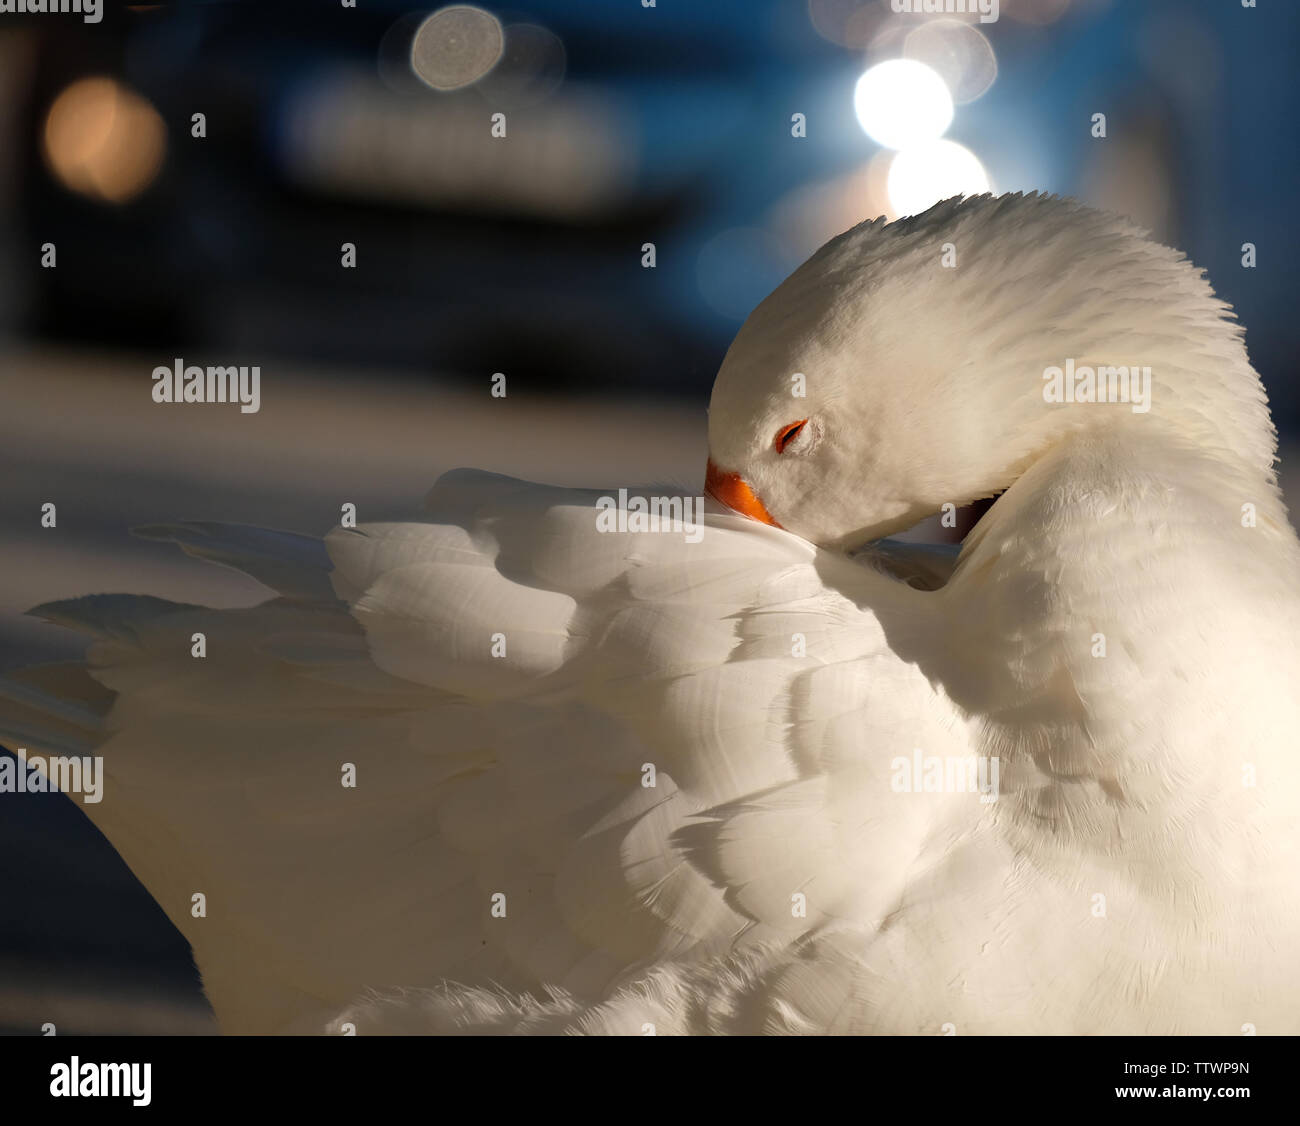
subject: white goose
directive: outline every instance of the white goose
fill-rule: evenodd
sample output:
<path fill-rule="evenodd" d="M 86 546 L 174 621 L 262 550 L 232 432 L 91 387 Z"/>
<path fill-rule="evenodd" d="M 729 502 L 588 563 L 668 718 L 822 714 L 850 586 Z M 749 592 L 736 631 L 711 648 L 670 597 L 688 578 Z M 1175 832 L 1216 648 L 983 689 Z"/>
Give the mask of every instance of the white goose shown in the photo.
<path fill-rule="evenodd" d="M 265 581 L 279 596 L 255 608 L 222 612 L 131 596 L 92 596 L 34 611 L 95 635 L 86 666 L 33 669 L 9 682 L 1 727 L 30 754 L 102 754 L 107 774 L 103 803 L 84 807 L 190 941 L 221 1027 L 228 1031 L 439 1031 L 1057 1033 L 1300 1031 L 1300 802 L 1298 545 L 1275 486 L 1273 426 L 1239 331 L 1196 269 L 1125 222 L 1052 197 L 951 200 L 914 219 L 863 224 L 826 245 L 753 312 L 717 376 L 709 419 L 711 492 L 744 515 L 710 512 L 702 536 L 602 529 L 599 496 L 466 471 L 442 478 L 421 521 L 336 530 L 323 540 L 207 524 L 146 530 Z M 1046 401 L 1044 371 L 1067 365 L 1150 367 L 1149 404 Z M 860 547 L 933 513 L 1005 490 L 954 560 L 926 550 Z M 188 657 L 193 633 L 207 634 L 207 658 Z"/>

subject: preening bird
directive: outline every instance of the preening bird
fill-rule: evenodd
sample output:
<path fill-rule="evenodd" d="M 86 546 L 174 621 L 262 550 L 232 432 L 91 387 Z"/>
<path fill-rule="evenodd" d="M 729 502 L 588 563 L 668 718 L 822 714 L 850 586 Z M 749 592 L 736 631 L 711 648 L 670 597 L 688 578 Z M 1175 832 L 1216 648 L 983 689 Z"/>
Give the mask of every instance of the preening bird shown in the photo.
<path fill-rule="evenodd" d="M 443 476 L 414 520 L 333 530 L 324 539 L 204 523 L 142 530 L 262 580 L 276 595 L 255 608 L 221 611 L 136 596 L 94 595 L 32 611 L 94 637 L 85 664 L 33 668 L 8 680 L 0 727 L 29 754 L 104 756 L 104 800 L 84 808 L 190 942 L 220 1026 L 228 1032 L 641 1032 L 1180 1033 L 1300 1032 L 1299 547 L 1275 484 L 1275 432 L 1240 330 L 1198 269 L 1127 222 L 1054 197 L 1010 195 L 947 201 L 914 218 L 864 223 L 826 244 L 752 312 L 718 371 L 709 413 L 709 506 L 696 536 L 681 521 L 603 520 L 618 489 L 566 490 L 465 470 Z M 998 496 L 957 553 L 881 542 L 925 516 Z M 629 493 L 666 511 L 665 489 Z M 206 634 L 206 659 L 188 657 L 193 633 Z"/>

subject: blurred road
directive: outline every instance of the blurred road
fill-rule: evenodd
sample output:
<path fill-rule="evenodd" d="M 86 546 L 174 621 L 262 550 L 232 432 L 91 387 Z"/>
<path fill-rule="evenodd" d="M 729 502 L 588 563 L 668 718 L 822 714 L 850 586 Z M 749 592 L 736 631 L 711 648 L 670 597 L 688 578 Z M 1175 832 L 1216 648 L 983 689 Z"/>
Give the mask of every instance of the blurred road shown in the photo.
<path fill-rule="evenodd" d="M 505 399 L 492 398 L 488 372 L 480 387 L 307 370 L 262 362 L 260 412 L 246 415 L 230 404 L 159 404 L 152 401 L 151 370 L 171 357 L 106 360 L 64 351 L 0 355 L 0 444 L 6 464 L 0 512 L 5 533 L 0 551 L 0 668 L 30 662 L 35 648 L 54 654 L 67 646 L 52 627 L 21 618 L 22 611 L 41 601 L 100 591 L 137 592 L 222 606 L 250 604 L 266 596 L 265 588 L 241 575 L 189 559 L 174 548 L 133 538 L 130 526 L 178 520 L 223 520 L 322 534 L 338 523 L 343 502 L 355 503 L 360 522 L 397 518 L 419 511 L 423 496 L 439 475 L 453 467 L 472 466 L 549 483 L 603 487 L 669 481 L 699 489 L 707 453 L 705 404 L 605 403 L 533 395 L 508 379 Z M 57 504 L 57 528 L 41 528 L 41 505 Z"/>

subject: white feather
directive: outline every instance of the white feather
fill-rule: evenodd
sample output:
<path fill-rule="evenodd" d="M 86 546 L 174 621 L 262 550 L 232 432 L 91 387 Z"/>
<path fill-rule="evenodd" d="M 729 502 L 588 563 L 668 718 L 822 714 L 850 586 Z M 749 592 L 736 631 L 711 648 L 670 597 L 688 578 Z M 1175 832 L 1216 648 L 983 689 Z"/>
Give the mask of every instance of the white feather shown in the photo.
<path fill-rule="evenodd" d="M 203 524 L 148 530 L 272 584 L 282 596 L 253 609 L 221 612 L 127 596 L 95 596 L 40 611 L 94 635 L 87 669 L 116 699 L 57 674 L 25 676 L 7 690 L 5 729 L 54 749 L 93 746 L 107 761 L 106 798 L 88 811 L 190 941 L 221 1025 L 231 1031 L 492 1032 L 939 1032 L 1064 1032 L 1300 1032 L 1300 893 L 1293 873 L 1300 837 L 1298 546 L 1275 489 L 1268 412 L 1235 330 L 1194 270 L 1124 225 L 1058 201 L 1016 198 L 941 205 L 919 221 L 859 228 L 826 247 L 750 318 L 720 375 L 710 422 L 715 456 L 756 488 L 771 515 L 807 538 L 711 509 L 700 537 L 598 530 L 596 491 L 563 490 L 464 470 L 441 479 L 422 519 L 335 531 L 323 541 Z M 1150 415 L 1043 410 L 1035 381 L 1044 358 L 1105 348 L 1157 357 L 1160 404 Z M 960 552 L 877 546 L 856 562 L 808 541 L 848 548 L 917 516 L 1009 487 Z M 960 766 L 998 759 L 998 800 L 910 778 L 914 756 Z M 819 439 L 792 461 L 769 447 L 793 410 L 817 419 Z M 936 281 L 933 246 L 958 231 L 969 273 Z M 1148 282 L 1128 294 L 1087 283 L 1081 260 Z M 790 404 L 787 377 L 795 365 L 811 373 L 809 401 Z M 202 631 L 208 657 L 187 658 L 190 635 Z"/>

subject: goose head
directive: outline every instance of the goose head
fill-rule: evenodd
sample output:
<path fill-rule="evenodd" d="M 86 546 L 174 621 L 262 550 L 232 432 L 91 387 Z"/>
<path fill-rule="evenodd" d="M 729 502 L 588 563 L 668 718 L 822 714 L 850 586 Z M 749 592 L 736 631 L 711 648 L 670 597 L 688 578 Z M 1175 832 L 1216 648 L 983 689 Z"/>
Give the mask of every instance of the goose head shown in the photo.
<path fill-rule="evenodd" d="M 826 547 L 847 550 L 906 528 L 951 504 L 958 507 L 1007 490 L 1037 458 L 1067 435 L 1093 426 L 1126 428 L 1137 445 L 1155 428 L 1271 475 L 1275 440 L 1264 394 L 1229 311 L 1182 254 L 1153 242 L 1128 221 L 1057 197 L 1018 194 L 948 200 L 913 218 L 863 223 L 826 244 L 755 309 L 734 339 L 716 378 L 710 404 L 707 491 L 726 506 Z M 1070 364 L 1150 367 L 1147 409 L 1135 402 L 1055 402 L 1044 393 L 1047 371 Z"/>

